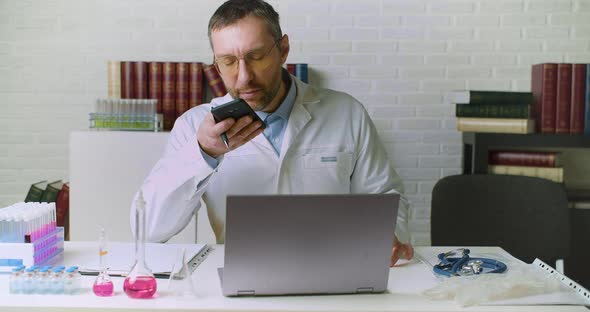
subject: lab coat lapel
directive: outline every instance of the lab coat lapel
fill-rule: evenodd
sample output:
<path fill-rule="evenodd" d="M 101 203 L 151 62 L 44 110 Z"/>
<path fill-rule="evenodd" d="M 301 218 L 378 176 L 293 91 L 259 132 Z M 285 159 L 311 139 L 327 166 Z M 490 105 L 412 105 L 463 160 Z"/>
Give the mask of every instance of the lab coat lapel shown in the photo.
<path fill-rule="evenodd" d="M 306 107 L 309 104 L 314 104 L 319 102 L 319 98 L 315 92 L 314 89 L 305 84 L 298 79 L 292 76 L 292 79 L 295 79 L 295 83 L 297 90 L 296 99 L 291 112 L 285 131 L 282 143 L 280 159 L 281 163 L 288 150 L 301 131 L 312 118 Z"/>
<path fill-rule="evenodd" d="M 266 153 L 270 153 L 274 156 L 276 157 L 276 152 L 273 147 L 271 143 L 266 137 L 263 133 L 260 134 L 250 141 Z"/>

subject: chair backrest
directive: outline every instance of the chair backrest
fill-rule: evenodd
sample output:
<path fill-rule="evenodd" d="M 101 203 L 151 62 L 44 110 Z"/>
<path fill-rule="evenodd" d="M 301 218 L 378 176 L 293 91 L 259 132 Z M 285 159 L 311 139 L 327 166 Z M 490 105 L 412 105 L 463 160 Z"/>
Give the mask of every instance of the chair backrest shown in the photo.
<path fill-rule="evenodd" d="M 569 255 L 570 247 L 570 223 L 566 194 L 562 185 L 545 179 L 510 175 L 458 175 L 446 177 L 437 182 L 432 193 L 431 220 L 431 240 L 433 246 L 500 246 L 516 257 L 530 263 L 537 257 L 548 263 L 555 263 L 555 259 L 563 259 Z"/>

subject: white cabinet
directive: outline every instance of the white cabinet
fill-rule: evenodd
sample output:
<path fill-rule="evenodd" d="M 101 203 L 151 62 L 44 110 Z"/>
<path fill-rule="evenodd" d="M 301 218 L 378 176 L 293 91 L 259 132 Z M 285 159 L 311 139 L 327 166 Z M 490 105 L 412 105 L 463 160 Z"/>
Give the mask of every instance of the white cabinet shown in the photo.
<path fill-rule="evenodd" d="M 70 133 L 70 240 L 97 241 L 100 226 L 105 227 L 110 241 L 132 241 L 132 233 L 130 227 L 130 206 L 134 195 L 153 166 L 162 155 L 169 133 L 110 131 L 79 131 Z M 170 241 L 190 243 L 197 241 L 212 244 L 215 240 L 206 215 L 206 206 L 199 210 L 198 217 L 191 221 L 183 231 Z"/>

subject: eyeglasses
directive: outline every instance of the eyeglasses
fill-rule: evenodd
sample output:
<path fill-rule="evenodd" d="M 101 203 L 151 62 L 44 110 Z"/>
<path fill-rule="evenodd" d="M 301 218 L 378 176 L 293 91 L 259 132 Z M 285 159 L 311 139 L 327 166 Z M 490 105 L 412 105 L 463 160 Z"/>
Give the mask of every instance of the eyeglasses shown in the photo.
<path fill-rule="evenodd" d="M 239 64 L 239 60 L 242 59 L 254 70 L 263 69 L 269 65 L 271 59 L 267 57 L 277 44 L 279 42 L 283 39 L 276 40 L 269 50 L 265 52 L 260 50 L 251 51 L 240 57 L 233 55 L 228 55 L 220 57 L 215 59 L 214 63 L 218 71 L 223 75 L 228 76 L 232 76 L 238 73 Z"/>

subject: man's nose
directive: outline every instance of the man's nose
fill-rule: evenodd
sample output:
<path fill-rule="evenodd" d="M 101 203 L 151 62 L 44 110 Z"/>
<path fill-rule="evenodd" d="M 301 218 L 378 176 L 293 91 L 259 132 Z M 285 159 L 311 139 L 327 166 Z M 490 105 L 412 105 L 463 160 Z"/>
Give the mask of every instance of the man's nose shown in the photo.
<path fill-rule="evenodd" d="M 249 65 L 247 61 L 242 58 L 238 60 L 238 72 L 237 85 L 240 86 L 246 86 L 253 78 L 254 77 L 251 66 Z"/>

